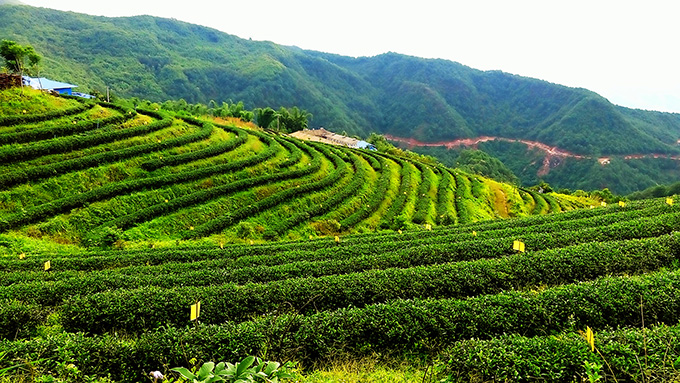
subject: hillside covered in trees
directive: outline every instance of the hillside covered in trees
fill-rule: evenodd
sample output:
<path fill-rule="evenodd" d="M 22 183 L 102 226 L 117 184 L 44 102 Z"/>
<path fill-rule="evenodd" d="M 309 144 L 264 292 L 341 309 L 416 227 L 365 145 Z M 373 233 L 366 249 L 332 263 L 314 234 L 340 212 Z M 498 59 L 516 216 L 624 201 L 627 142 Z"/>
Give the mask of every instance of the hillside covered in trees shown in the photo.
<path fill-rule="evenodd" d="M 268 42 L 249 41 L 212 29 L 173 20 L 147 16 L 119 18 L 98 17 L 26 6 L 0 4 L 0 34 L 23 44 L 30 43 L 45 56 L 43 74 L 78 84 L 85 90 L 104 91 L 108 85 L 115 94 L 160 102 L 170 99 L 183 99 L 190 103 L 242 101 L 249 109 L 274 105 L 299 106 L 314 115 L 312 125 L 365 137 L 374 132 L 430 142 L 484 136 L 534 140 L 578 154 L 598 158 L 604 156 L 611 157 L 613 166 L 603 170 L 607 177 L 595 176 L 597 161 L 565 161 L 555 166 L 555 172 L 540 176 L 527 170 L 531 164 L 506 164 L 526 186 L 539 178 L 547 180 L 559 187 L 589 189 L 610 188 L 621 193 L 632 192 L 679 176 L 677 161 L 643 161 L 625 156 L 651 154 L 667 156 L 680 154 L 677 143 L 680 138 L 680 115 L 630 109 L 616 106 L 592 92 L 496 71 L 480 71 L 452 61 L 424 59 L 389 53 L 373 57 L 353 58 L 283 46 Z M 492 155 L 504 161 L 517 149 L 502 145 Z"/>

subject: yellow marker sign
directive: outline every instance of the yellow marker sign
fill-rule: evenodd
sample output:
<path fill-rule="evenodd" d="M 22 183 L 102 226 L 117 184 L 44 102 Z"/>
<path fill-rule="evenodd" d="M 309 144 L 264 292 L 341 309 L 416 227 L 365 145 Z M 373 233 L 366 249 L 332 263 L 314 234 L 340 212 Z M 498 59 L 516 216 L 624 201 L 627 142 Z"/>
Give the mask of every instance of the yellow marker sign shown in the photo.
<path fill-rule="evenodd" d="M 621 207 L 625 207 L 625 205 L 626 205 L 624 201 L 619 201 L 619 206 Z"/>
<path fill-rule="evenodd" d="M 601 206 L 606 207 L 607 205 L 607 203 L 603 201 L 601 202 Z"/>
<path fill-rule="evenodd" d="M 19 259 L 25 259 L 25 253 L 21 253 L 20 255 L 19 253 Z"/>
<path fill-rule="evenodd" d="M 197 320 L 200 315 L 200 301 L 197 302 L 197 303 L 190 306 L 190 320 L 192 321 Z"/>
<path fill-rule="evenodd" d="M 525 252 L 525 245 L 522 241 L 516 240 L 513 243 L 513 250 L 515 250 L 521 252 Z"/>
<path fill-rule="evenodd" d="M 335 236 L 335 242 L 339 243 L 340 241 L 340 240 L 339 236 Z"/>
<path fill-rule="evenodd" d="M 475 231 L 472 232 L 473 236 L 477 237 L 475 236 L 477 236 L 477 232 Z"/>
<path fill-rule="evenodd" d="M 399 234 L 402 234 L 402 230 L 400 228 L 398 231 Z"/>
<path fill-rule="evenodd" d="M 47 271 L 51 269 L 51 263 L 50 261 L 46 261 L 44 264 L 44 270 Z"/>
<path fill-rule="evenodd" d="M 668 197 L 667 199 L 666 197 L 666 202 L 667 204 L 672 206 L 673 204 L 673 199 L 672 197 Z"/>
<path fill-rule="evenodd" d="M 594 334 L 592 330 L 588 325 L 585 333 L 585 337 L 588 343 L 591 347 L 591 352 L 594 352 L 594 340 L 595 342 Z"/>

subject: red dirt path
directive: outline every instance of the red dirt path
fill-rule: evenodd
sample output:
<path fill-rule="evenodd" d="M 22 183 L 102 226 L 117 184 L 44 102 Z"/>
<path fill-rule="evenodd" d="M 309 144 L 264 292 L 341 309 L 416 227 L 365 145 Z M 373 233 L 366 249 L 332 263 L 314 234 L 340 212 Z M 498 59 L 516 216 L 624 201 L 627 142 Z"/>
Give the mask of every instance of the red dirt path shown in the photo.
<path fill-rule="evenodd" d="M 542 165 L 537 174 L 539 176 L 545 176 L 550 170 L 554 158 L 557 164 L 562 162 L 558 160 L 562 158 L 592 159 L 592 156 L 579 155 L 571 152 L 536 141 L 490 136 L 482 136 L 474 138 L 458 139 L 449 141 L 429 142 L 422 142 L 412 138 L 406 138 L 389 135 L 384 135 L 388 140 L 396 142 L 401 142 L 406 144 L 410 147 L 425 147 L 443 146 L 449 149 L 460 146 L 471 147 L 476 147 L 479 143 L 497 140 L 507 142 L 516 142 L 524 144 L 530 148 L 534 148 L 542 151 L 546 154 Z M 680 160 L 680 156 L 671 156 L 663 154 L 631 154 L 622 156 L 626 160 L 649 158 L 666 158 L 674 160 Z M 601 164 L 605 163 L 601 160 Z"/>

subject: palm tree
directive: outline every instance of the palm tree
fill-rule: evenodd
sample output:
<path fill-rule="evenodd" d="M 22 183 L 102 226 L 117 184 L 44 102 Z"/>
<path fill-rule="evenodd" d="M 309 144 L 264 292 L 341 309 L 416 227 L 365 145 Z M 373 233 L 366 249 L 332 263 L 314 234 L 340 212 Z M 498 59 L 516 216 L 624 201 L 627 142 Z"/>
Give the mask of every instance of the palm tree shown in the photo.
<path fill-rule="evenodd" d="M 312 114 L 304 110 L 302 110 L 297 107 L 293 107 L 289 112 L 289 126 L 287 126 L 290 132 L 306 129 L 308 128 L 308 121 L 312 118 Z"/>
<path fill-rule="evenodd" d="M 264 129 L 269 129 L 273 122 L 278 119 L 279 116 L 278 113 L 271 108 L 267 107 L 268 108 L 259 108 L 255 109 L 256 122 L 258 126 Z"/>

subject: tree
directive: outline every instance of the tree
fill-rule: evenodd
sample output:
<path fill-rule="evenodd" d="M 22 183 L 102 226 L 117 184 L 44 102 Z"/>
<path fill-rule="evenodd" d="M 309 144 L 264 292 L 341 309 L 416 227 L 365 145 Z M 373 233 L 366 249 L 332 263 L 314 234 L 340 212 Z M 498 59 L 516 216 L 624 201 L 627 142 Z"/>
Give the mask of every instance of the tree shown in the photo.
<path fill-rule="evenodd" d="M 273 121 L 277 119 L 278 115 L 276 111 L 269 107 L 265 108 L 258 108 L 254 110 L 255 114 L 256 122 L 258 126 L 264 129 L 269 129 Z"/>
<path fill-rule="evenodd" d="M 35 51 L 33 47 L 29 45 L 24 46 L 20 45 L 13 41 L 9 40 L 3 40 L 0 44 L 0 56 L 2 56 L 5 61 L 5 66 L 10 72 L 17 73 L 23 76 L 27 69 L 34 67 L 40 62 L 41 58 Z"/>
<path fill-rule="evenodd" d="M 260 109 L 256 109 L 255 113 L 258 125 L 262 127 L 277 131 L 283 133 L 290 133 L 308 128 L 308 120 L 312 115 L 304 110 L 294 107 L 289 110 L 282 106 L 277 112 L 270 108 Z"/>
<path fill-rule="evenodd" d="M 288 132 L 292 132 L 309 128 L 308 127 L 308 120 L 312 118 L 312 114 L 300 109 L 294 106 L 289 112 L 288 117 L 289 119 L 286 126 Z"/>

